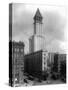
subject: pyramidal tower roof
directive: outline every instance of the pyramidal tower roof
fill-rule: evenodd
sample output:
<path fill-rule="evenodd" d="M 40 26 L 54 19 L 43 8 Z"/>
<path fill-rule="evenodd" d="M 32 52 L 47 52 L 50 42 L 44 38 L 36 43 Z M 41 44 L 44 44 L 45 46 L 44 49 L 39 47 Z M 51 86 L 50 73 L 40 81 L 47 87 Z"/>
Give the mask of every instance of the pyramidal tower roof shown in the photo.
<path fill-rule="evenodd" d="M 39 8 L 38 8 L 34 17 L 34 19 L 37 17 L 42 18 L 42 16 L 40 12 Z"/>

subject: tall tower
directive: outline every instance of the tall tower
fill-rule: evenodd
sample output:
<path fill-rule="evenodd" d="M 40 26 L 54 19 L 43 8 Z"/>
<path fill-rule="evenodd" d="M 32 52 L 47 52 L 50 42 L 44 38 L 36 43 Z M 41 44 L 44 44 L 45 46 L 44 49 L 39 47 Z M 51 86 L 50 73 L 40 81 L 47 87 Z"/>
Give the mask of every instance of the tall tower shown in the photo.
<path fill-rule="evenodd" d="M 43 34 L 42 33 L 42 20 L 43 18 L 39 10 L 38 8 L 34 17 L 34 34 L 39 35 Z"/>
<path fill-rule="evenodd" d="M 34 33 L 29 39 L 29 52 L 31 53 L 36 51 L 43 50 L 44 49 L 44 45 L 45 39 L 43 35 L 42 34 L 42 29 L 43 31 L 42 27 L 42 23 L 43 25 L 42 20 L 43 18 L 38 8 L 36 12 L 36 13 L 33 19 L 34 19 Z"/>

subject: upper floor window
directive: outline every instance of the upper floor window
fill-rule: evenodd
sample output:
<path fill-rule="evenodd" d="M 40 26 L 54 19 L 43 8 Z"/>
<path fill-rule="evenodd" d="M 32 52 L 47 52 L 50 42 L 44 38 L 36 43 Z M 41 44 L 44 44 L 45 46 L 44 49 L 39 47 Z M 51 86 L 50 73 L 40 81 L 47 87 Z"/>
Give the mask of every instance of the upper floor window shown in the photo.
<path fill-rule="evenodd" d="M 44 57 L 44 61 L 46 58 L 47 57 Z"/>
<path fill-rule="evenodd" d="M 16 47 L 14 51 L 16 52 L 17 51 Z"/>
<path fill-rule="evenodd" d="M 23 52 L 23 49 L 21 49 L 21 52 Z"/>
<path fill-rule="evenodd" d="M 19 52 L 19 48 L 17 48 L 17 52 Z"/>

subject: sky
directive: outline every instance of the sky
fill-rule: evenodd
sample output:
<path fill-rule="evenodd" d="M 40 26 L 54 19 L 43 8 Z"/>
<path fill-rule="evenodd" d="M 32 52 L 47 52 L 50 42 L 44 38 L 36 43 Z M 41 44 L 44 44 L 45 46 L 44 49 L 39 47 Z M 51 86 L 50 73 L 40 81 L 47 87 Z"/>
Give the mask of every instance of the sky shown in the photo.
<path fill-rule="evenodd" d="M 34 21 L 33 18 L 36 12 L 36 11 L 38 7 L 40 11 L 42 16 L 43 16 L 43 23 L 42 27 L 44 37 L 45 35 L 45 40 L 46 44 L 45 42 L 46 46 L 45 44 L 46 47 L 45 48 L 50 52 L 56 52 L 65 53 L 66 47 L 66 33 L 67 27 L 66 29 L 67 20 L 66 22 L 67 17 L 66 14 L 66 10 L 64 6 L 54 6 L 46 5 L 30 4 L 14 3 L 12 7 L 12 12 L 13 10 L 12 15 L 12 40 L 19 41 L 23 41 L 25 45 L 25 53 L 28 53 L 29 51 L 29 39 L 31 35 L 32 37 L 34 28 L 33 25 Z"/>

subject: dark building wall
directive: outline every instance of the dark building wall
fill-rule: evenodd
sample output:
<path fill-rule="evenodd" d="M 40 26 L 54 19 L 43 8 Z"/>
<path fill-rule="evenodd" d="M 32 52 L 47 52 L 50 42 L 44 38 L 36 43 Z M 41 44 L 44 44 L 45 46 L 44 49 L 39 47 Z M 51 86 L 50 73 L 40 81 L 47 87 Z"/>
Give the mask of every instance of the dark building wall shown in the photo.
<path fill-rule="evenodd" d="M 9 6 L 9 85 L 12 86 L 12 3 L 10 3 Z"/>
<path fill-rule="evenodd" d="M 52 72 L 58 72 L 59 59 L 58 58 L 59 54 L 57 53 L 49 53 L 49 58 L 51 69 Z"/>
<path fill-rule="evenodd" d="M 58 63 L 59 65 L 58 60 L 58 54 L 55 54 L 54 56 L 54 60 L 53 67 L 54 65 L 53 70 L 54 72 L 58 72 Z"/>
<path fill-rule="evenodd" d="M 58 58 L 59 62 L 59 66 L 58 69 L 59 67 L 60 79 L 62 79 L 65 83 L 66 81 L 66 54 L 59 54 Z"/>
<path fill-rule="evenodd" d="M 25 55 L 25 72 L 26 72 L 32 75 L 39 76 L 41 74 L 42 70 L 42 51 L 38 51 L 40 52 L 36 52 L 28 55 Z"/>
<path fill-rule="evenodd" d="M 10 40 L 9 45 L 9 85 L 13 86 L 12 85 L 12 42 Z"/>
<path fill-rule="evenodd" d="M 37 77 L 39 77 L 43 75 L 44 73 L 44 71 L 45 73 L 48 67 L 48 63 L 47 65 L 48 61 L 47 62 L 48 58 L 48 53 L 45 51 L 40 50 L 40 51 L 35 52 L 27 55 L 25 55 L 25 72 L 26 72 Z"/>

